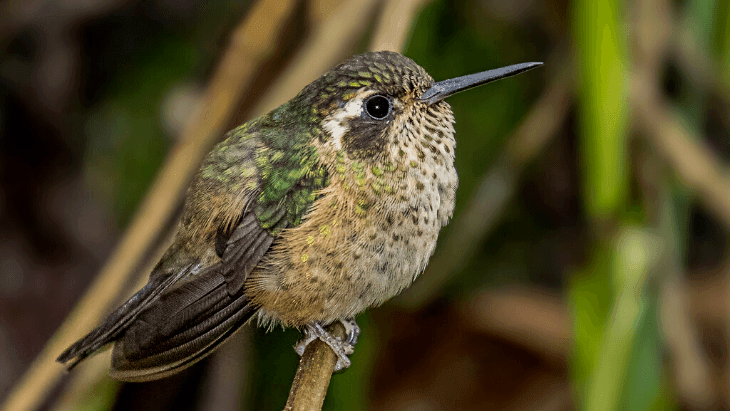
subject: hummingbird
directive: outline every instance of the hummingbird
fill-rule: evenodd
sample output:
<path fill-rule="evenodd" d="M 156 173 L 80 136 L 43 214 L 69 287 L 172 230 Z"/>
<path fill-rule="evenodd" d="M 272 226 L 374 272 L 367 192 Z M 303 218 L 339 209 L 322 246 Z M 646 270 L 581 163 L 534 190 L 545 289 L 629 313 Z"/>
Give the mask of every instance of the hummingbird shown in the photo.
<path fill-rule="evenodd" d="M 148 381 L 174 374 L 208 355 L 249 320 L 263 327 L 297 327 L 305 336 L 294 348 L 301 355 L 308 344 L 318 338 L 330 346 L 338 357 L 336 369 L 347 368 L 359 333 L 354 317 L 368 308 L 378 306 L 408 287 L 424 270 L 436 246 L 438 234 L 453 215 L 458 178 L 455 168 L 454 114 L 445 98 L 459 92 L 535 68 L 543 63 L 524 63 L 438 82 L 411 59 L 395 52 L 381 51 L 357 55 L 332 68 L 283 105 L 228 132 L 203 161 L 187 190 L 180 223 L 174 241 L 154 268 L 147 284 L 106 318 L 102 324 L 64 351 L 56 360 L 70 367 L 113 342 L 110 377 L 125 381 Z M 330 334 L 324 327 L 338 321 L 343 323 L 348 333 L 343 340 Z"/>

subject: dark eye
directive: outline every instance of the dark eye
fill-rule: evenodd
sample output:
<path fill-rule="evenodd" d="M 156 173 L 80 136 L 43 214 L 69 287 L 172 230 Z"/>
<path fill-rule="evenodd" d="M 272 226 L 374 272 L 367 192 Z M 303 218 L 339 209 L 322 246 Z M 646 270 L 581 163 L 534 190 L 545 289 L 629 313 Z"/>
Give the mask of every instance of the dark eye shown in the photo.
<path fill-rule="evenodd" d="M 371 97 L 366 101 L 365 105 L 367 113 L 374 119 L 381 120 L 387 117 L 390 112 L 391 108 L 391 104 L 388 98 L 380 95 L 376 95 Z"/>

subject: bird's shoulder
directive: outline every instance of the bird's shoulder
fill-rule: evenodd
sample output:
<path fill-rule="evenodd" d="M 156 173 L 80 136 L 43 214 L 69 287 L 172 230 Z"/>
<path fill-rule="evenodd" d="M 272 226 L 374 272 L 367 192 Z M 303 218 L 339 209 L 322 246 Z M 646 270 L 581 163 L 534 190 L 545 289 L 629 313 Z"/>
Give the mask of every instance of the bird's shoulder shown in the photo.
<path fill-rule="evenodd" d="M 219 230 L 231 231 L 248 213 L 253 213 L 261 227 L 276 236 L 283 228 L 299 225 L 321 190 L 328 184 L 327 168 L 321 161 L 316 148 L 312 143 L 312 135 L 304 124 L 288 121 L 279 121 L 276 111 L 231 130 L 220 144 L 215 146 L 203 161 L 189 188 L 183 212 L 182 228 L 191 232 L 206 235 Z"/>

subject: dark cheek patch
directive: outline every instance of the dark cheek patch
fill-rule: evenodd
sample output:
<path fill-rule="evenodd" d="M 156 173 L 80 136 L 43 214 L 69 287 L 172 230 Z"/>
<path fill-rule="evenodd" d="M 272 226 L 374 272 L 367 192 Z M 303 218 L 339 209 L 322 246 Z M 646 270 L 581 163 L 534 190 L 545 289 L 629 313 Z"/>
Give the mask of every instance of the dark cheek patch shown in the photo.
<path fill-rule="evenodd" d="M 385 148 L 390 120 L 384 120 L 380 121 L 369 119 L 357 118 L 349 120 L 349 130 L 342 138 L 344 148 L 351 158 L 363 158 L 372 156 L 382 152 Z"/>

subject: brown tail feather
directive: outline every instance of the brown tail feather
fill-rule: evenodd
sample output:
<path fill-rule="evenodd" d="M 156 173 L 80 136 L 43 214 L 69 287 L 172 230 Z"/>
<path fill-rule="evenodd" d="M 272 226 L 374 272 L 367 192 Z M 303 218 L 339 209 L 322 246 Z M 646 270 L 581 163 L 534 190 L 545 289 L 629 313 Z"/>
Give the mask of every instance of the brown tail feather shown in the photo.
<path fill-rule="evenodd" d="M 166 289 L 181 278 L 190 272 L 191 266 L 174 275 L 151 275 L 150 282 L 141 289 L 108 316 L 101 325 L 66 349 L 56 360 L 66 365 L 69 370 L 81 361 L 94 353 L 107 344 L 112 342 L 131 325 L 140 313 L 154 302 L 162 293 Z"/>
<path fill-rule="evenodd" d="M 222 275 L 215 270 L 209 270 L 196 276 L 186 283 L 167 292 L 147 310 L 142 313 L 119 338 L 114 348 L 110 373 L 113 378 L 126 381 L 146 381 L 161 378 L 186 368 L 209 354 L 253 316 L 256 311 L 244 294 L 242 290 L 234 295 L 229 294 L 227 285 Z"/>

